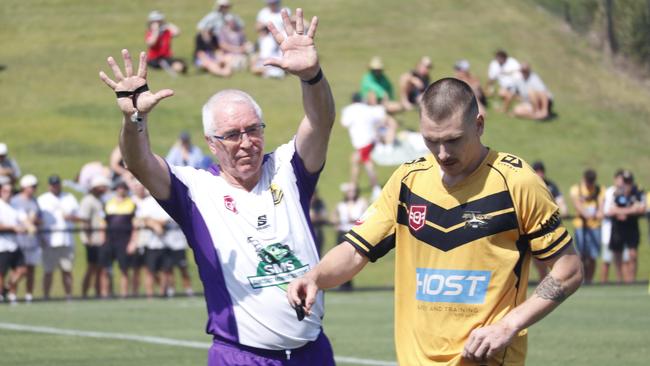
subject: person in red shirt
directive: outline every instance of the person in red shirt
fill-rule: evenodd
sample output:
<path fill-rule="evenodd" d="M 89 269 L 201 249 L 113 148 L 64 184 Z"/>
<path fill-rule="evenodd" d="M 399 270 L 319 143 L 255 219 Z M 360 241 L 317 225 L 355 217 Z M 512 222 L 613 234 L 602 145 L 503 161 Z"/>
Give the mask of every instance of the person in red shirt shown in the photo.
<path fill-rule="evenodd" d="M 184 61 L 173 57 L 171 46 L 172 38 L 180 35 L 180 29 L 175 25 L 166 21 L 164 14 L 155 10 L 149 13 L 148 20 L 148 26 L 145 37 L 145 41 L 147 45 L 147 64 L 151 67 L 160 69 L 161 68 L 173 75 L 186 72 L 187 67 Z"/>

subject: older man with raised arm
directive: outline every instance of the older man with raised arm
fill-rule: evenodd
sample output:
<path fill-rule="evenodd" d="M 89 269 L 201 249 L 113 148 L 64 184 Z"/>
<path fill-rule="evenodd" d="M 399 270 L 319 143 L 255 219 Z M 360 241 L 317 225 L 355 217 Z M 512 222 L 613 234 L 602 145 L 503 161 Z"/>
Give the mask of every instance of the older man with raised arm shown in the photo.
<path fill-rule="evenodd" d="M 578 288 L 582 278 L 580 261 L 573 249 L 571 237 L 562 225 L 557 207 L 543 182 L 523 160 L 514 155 L 489 149 L 481 143 L 484 122 L 471 87 L 458 79 L 446 78 L 433 83 L 424 91 L 420 107 L 420 129 L 431 154 L 400 166 L 385 186 L 381 196 L 345 236 L 345 241 L 330 251 L 313 271 L 290 284 L 288 291 L 289 304 L 294 305 L 303 303 L 307 314 L 318 308 L 313 306 L 322 289 L 336 286 L 350 279 L 370 261 L 375 261 L 395 248 L 395 340 L 399 365 L 524 365 L 526 350 L 526 329 L 549 313 Z M 550 270 L 530 298 L 526 299 L 529 264 L 532 256 L 545 262 Z"/>
<path fill-rule="evenodd" d="M 125 70 L 124 75 L 112 57 L 107 60 L 115 75 L 115 81 L 100 72 L 101 79 L 118 94 L 118 106 L 124 115 L 120 145 L 127 166 L 182 228 L 192 248 L 204 289 L 208 313 L 207 332 L 213 336 L 213 344 L 208 353 L 208 365 L 334 365 L 333 351 L 322 330 L 323 298 L 319 296 L 309 316 L 299 323 L 294 310 L 285 305 L 286 288 L 291 279 L 299 277 L 317 264 L 318 258 L 308 214 L 309 202 L 325 160 L 328 142 L 335 115 L 333 96 L 320 67 L 313 39 L 317 28 L 316 16 L 306 29 L 301 9 L 297 9 L 295 30 L 284 10 L 284 33 L 269 24 L 272 33 L 283 50 L 283 58 L 266 62 L 300 78 L 305 116 L 300 123 L 295 137 L 269 154 L 263 154 L 265 125 L 259 105 L 247 94 L 237 90 L 223 90 L 211 97 L 203 107 L 203 124 L 206 142 L 219 163 L 208 170 L 170 166 L 160 157 L 151 152 L 147 131 L 148 116 L 157 103 L 174 94 L 169 88 L 153 93 L 146 86 L 146 63 L 142 53 L 139 67 L 135 75 L 128 51 L 122 50 Z"/>

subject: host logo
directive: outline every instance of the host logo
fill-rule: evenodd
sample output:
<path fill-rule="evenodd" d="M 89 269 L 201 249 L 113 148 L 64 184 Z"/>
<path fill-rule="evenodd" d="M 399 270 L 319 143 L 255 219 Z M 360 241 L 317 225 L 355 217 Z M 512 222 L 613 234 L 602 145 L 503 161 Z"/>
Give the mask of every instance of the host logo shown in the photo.
<path fill-rule="evenodd" d="M 448 270 L 443 270 L 423 268 L 416 268 L 416 299 L 420 301 L 474 304 L 483 304 L 491 275 L 490 271 Z"/>

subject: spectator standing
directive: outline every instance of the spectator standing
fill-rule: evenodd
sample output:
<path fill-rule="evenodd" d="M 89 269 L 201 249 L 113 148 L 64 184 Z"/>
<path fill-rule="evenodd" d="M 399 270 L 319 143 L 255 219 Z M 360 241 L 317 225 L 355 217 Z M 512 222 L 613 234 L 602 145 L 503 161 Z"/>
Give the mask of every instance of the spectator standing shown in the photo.
<path fill-rule="evenodd" d="M 173 57 L 172 46 L 172 38 L 176 37 L 180 35 L 180 29 L 175 25 L 166 21 L 164 14 L 155 10 L 148 14 L 148 21 L 147 30 L 145 34 L 145 41 L 148 48 L 147 53 L 147 62 L 148 66 L 158 69 L 162 68 L 170 74 L 175 76 L 179 73 L 185 73 L 187 68 L 185 64 L 182 60 Z"/>
<path fill-rule="evenodd" d="M 333 220 L 337 228 L 337 243 L 343 243 L 345 234 L 357 224 L 368 207 L 368 203 L 367 200 L 360 196 L 359 188 L 356 184 L 350 183 L 344 185 L 344 192 L 343 200 L 336 205 L 336 218 Z M 339 289 L 347 291 L 352 290 L 353 286 L 351 279 L 341 285 Z"/>
<path fill-rule="evenodd" d="M 430 83 L 430 71 L 432 68 L 432 63 L 429 57 L 423 56 L 412 70 L 401 75 L 400 78 L 400 101 L 404 109 L 411 110 L 418 104 L 422 93 Z"/>
<path fill-rule="evenodd" d="M 352 145 L 355 150 L 352 154 L 350 160 L 350 166 L 351 184 L 357 186 L 358 184 L 360 165 L 363 165 L 367 174 L 371 187 L 374 196 L 377 196 L 381 191 L 371 157 L 371 154 L 375 146 L 378 141 L 379 129 L 385 125 L 389 125 L 391 129 L 395 129 L 397 124 L 387 113 L 383 105 L 370 105 L 363 102 L 360 94 L 356 93 L 352 97 L 352 103 L 343 109 L 341 115 L 341 124 L 348 129 Z"/>
<path fill-rule="evenodd" d="M 74 241 L 72 231 L 78 208 L 78 201 L 72 194 L 62 191 L 61 180 L 58 175 L 52 175 L 48 178 L 49 190 L 38 197 L 37 201 L 42 213 L 44 235 L 43 260 L 43 291 L 45 299 L 49 299 L 54 270 L 58 267 L 61 271 L 62 279 L 65 295 L 68 300 L 72 298 L 72 292 L 73 276 L 72 272 L 75 254 Z"/>
<path fill-rule="evenodd" d="M 576 213 L 576 217 L 573 221 L 575 232 L 576 247 L 581 257 L 585 273 L 585 283 L 592 283 L 595 270 L 595 262 L 598 257 L 601 244 L 601 223 L 603 215 L 604 192 L 597 183 L 597 175 L 595 171 L 591 169 L 587 169 L 583 174 L 582 182 L 571 187 L 570 194 Z"/>
<path fill-rule="evenodd" d="M 514 107 L 513 112 L 516 117 L 520 118 L 536 120 L 545 120 L 552 117 L 553 96 L 537 73 L 532 71 L 528 63 L 521 63 L 521 75 L 523 76 L 516 81 L 516 93 L 522 101 Z"/>
<path fill-rule="evenodd" d="M 600 274 L 602 283 L 608 282 L 610 269 L 611 264 L 613 260 L 613 253 L 610 247 L 612 228 L 612 217 L 611 210 L 615 203 L 615 195 L 623 189 L 623 169 L 619 169 L 614 173 L 613 185 L 607 188 L 605 191 L 603 203 L 603 210 L 604 216 L 601 225 L 601 269 Z M 623 263 L 619 263 L 615 268 L 618 283 L 623 283 L 623 269 L 619 266 Z M 627 262 L 629 254 L 627 249 L 624 249 L 622 255 L 622 260 Z"/>
<path fill-rule="evenodd" d="M 113 262 L 117 260 L 120 271 L 120 297 L 127 297 L 129 294 L 129 269 L 131 265 L 132 258 L 127 252 L 127 248 L 131 240 L 133 229 L 133 219 L 135 215 L 135 205 L 129 196 L 129 188 L 125 182 L 119 182 L 115 188 L 114 196 L 106 202 L 105 207 L 106 235 L 106 244 L 101 247 L 101 257 L 100 262 L 103 269 L 102 277 L 103 279 L 102 297 L 107 297 L 109 293 L 108 278 L 109 268 L 113 267 Z"/>
<path fill-rule="evenodd" d="M 106 244 L 106 226 L 104 204 L 102 199 L 104 195 L 108 190 L 110 182 L 105 176 L 97 175 L 91 181 L 89 185 L 89 193 L 84 196 L 80 203 L 77 216 L 82 225 L 82 229 L 80 237 L 86 251 L 87 268 L 82 281 L 82 297 L 86 298 L 91 287 L 95 289 L 95 296 L 101 296 L 102 273 L 102 268 L 100 262 L 100 254 L 102 250 L 102 246 Z"/>
<path fill-rule="evenodd" d="M 196 168 L 201 168 L 204 160 L 204 155 L 201 150 L 197 145 L 192 144 L 190 135 L 187 131 L 183 131 L 180 135 L 178 140 L 170 150 L 167 155 L 166 160 L 170 165 L 183 166 L 190 166 Z"/>
<path fill-rule="evenodd" d="M 474 75 L 470 72 L 470 64 L 468 60 L 463 59 L 458 61 L 454 65 L 454 77 L 467 83 L 472 89 L 476 97 L 479 104 L 479 113 L 485 116 L 486 114 L 487 103 L 487 99 L 479 78 Z"/>
<path fill-rule="evenodd" d="M 17 301 L 16 292 L 18 282 L 24 275 L 26 271 L 23 254 L 19 248 L 17 234 L 24 234 L 25 228 L 20 224 L 19 213 L 9 204 L 12 194 L 12 184 L 5 183 L 0 186 L 0 302 L 4 301 L 2 293 L 5 288 L 5 277 L 11 268 L 8 284 L 7 300 L 14 305 Z"/>
<path fill-rule="evenodd" d="M 609 244 L 614 256 L 614 261 L 617 268 L 622 268 L 622 274 L 624 282 L 631 283 L 636 280 L 638 261 L 638 249 L 640 238 L 639 220 L 646 211 L 647 204 L 645 198 L 645 193 L 636 186 L 632 172 L 626 170 L 622 172 L 622 187 L 616 191 L 614 197 L 614 203 L 610 208 L 609 213 L 612 218 L 612 229 L 610 242 Z M 628 249 L 628 260 L 623 263 L 623 250 Z"/>
<path fill-rule="evenodd" d="M 176 291 L 173 269 L 177 268 L 179 270 L 185 293 L 188 296 L 193 296 L 193 292 L 186 254 L 188 246 L 187 241 L 179 225 L 165 212 L 165 218 L 163 226 L 164 232 L 163 237 L 163 241 L 165 245 L 165 255 L 164 276 L 165 290 L 167 297 L 173 297 Z"/>
<path fill-rule="evenodd" d="M 146 273 L 145 280 L 145 290 L 146 296 L 150 298 L 154 296 L 154 285 L 158 283 L 160 296 L 164 296 L 166 286 L 164 272 L 165 274 L 165 258 L 164 225 L 168 215 L 157 202 L 154 197 L 147 194 L 146 198 L 142 199 L 136 215 L 138 223 L 142 225 L 138 235 L 138 243 L 143 244 L 145 248 L 144 254 L 145 258 Z"/>
<path fill-rule="evenodd" d="M 521 77 L 520 64 L 515 58 L 508 56 L 507 52 L 503 50 L 498 50 L 495 54 L 495 58 L 490 62 L 488 70 L 488 95 L 493 95 L 495 92 L 495 84 L 498 84 L 498 88 L 497 95 L 502 99 L 503 103 L 502 107 L 500 108 L 503 113 L 507 112 L 510 103 L 516 92 L 516 83 Z"/>
<path fill-rule="evenodd" d="M 8 152 L 8 148 L 6 144 L 0 142 L 0 176 L 4 176 L 8 177 L 12 186 L 16 181 L 19 176 L 20 178 L 21 172 L 18 163 L 13 159 L 9 157 Z"/>
<path fill-rule="evenodd" d="M 42 216 L 41 211 L 35 196 L 38 184 L 37 178 L 33 175 L 27 174 L 20 179 L 20 185 L 21 189 L 20 193 L 12 197 L 11 202 L 11 206 L 18 212 L 21 225 L 25 228 L 25 232 L 18 236 L 18 243 L 24 258 L 26 269 L 26 283 L 25 302 L 31 302 L 33 298 L 35 270 L 36 266 L 40 265 L 42 260 L 41 235 L 37 232 L 42 220 Z"/>

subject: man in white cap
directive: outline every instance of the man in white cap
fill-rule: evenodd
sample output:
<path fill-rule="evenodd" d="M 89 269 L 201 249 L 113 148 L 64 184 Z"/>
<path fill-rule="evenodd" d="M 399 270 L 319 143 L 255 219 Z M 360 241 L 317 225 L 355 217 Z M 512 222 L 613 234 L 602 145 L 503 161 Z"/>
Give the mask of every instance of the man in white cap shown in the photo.
<path fill-rule="evenodd" d="M 10 202 L 12 207 L 18 212 L 20 221 L 26 232 L 18 237 L 18 243 L 24 257 L 26 268 L 26 285 L 25 302 L 31 302 L 33 298 L 35 267 L 40 264 L 42 255 L 41 246 L 41 238 L 37 233 L 41 220 L 41 211 L 35 198 L 38 182 L 37 178 L 33 175 L 27 174 L 20 179 L 21 192 L 13 196 Z"/>
<path fill-rule="evenodd" d="M 95 295 L 99 297 L 101 288 L 100 279 L 101 267 L 99 263 L 100 251 L 101 246 L 105 244 L 105 224 L 104 203 L 101 199 L 108 189 L 110 182 L 105 176 L 98 175 L 92 178 L 89 189 L 89 193 L 82 198 L 77 215 L 82 224 L 84 230 L 80 233 L 81 240 L 86 249 L 87 268 L 82 281 L 82 297 L 86 298 L 91 285 L 95 290 Z"/>
<path fill-rule="evenodd" d="M 127 166 L 165 210 L 181 227 L 193 252 L 203 285 L 208 314 L 207 332 L 214 338 L 208 354 L 208 365 L 334 366 L 333 350 L 322 329 L 324 310 L 323 296 L 319 296 L 309 317 L 304 317 L 303 308 L 293 309 L 286 304 L 286 287 L 291 279 L 301 275 L 318 263 L 318 254 L 308 213 L 310 200 L 323 167 L 335 114 L 333 95 L 319 63 L 314 41 L 318 20 L 315 16 L 309 25 L 305 25 L 301 9 L 297 9 L 295 29 L 286 11 L 282 11 L 284 35 L 272 24 L 267 24 L 283 51 L 283 58 L 267 60 L 267 64 L 277 66 L 300 79 L 304 115 L 293 138 L 269 154 L 264 154 L 264 122 L 261 109 L 251 96 L 240 90 L 224 90 L 214 94 L 202 108 L 205 142 L 220 163 L 205 170 L 170 165 L 151 151 L 147 123 L 148 115 L 161 100 L 174 94 L 172 90 L 164 89 L 155 93 L 148 91 L 145 65 L 142 53 L 136 74 L 128 50 L 122 50 L 125 74 L 112 58 L 108 59 L 115 81 L 101 71 L 100 77 L 118 96 L 117 102 L 123 117 L 120 145 Z"/>
<path fill-rule="evenodd" d="M 67 300 L 72 298 L 72 273 L 74 258 L 74 239 L 71 231 L 78 207 L 77 199 L 71 194 L 63 191 L 60 176 L 53 175 L 48 178 L 49 190 L 37 198 L 42 214 L 42 228 L 46 231 L 44 235 L 43 258 L 43 269 L 44 273 L 43 284 L 44 297 L 49 299 L 54 269 L 58 267 L 61 271 L 64 290 Z"/>
<path fill-rule="evenodd" d="M 0 142 L 0 176 L 5 176 L 9 178 L 11 183 L 13 184 L 21 174 L 20 169 L 16 161 L 8 156 L 8 146 L 4 143 Z"/>

